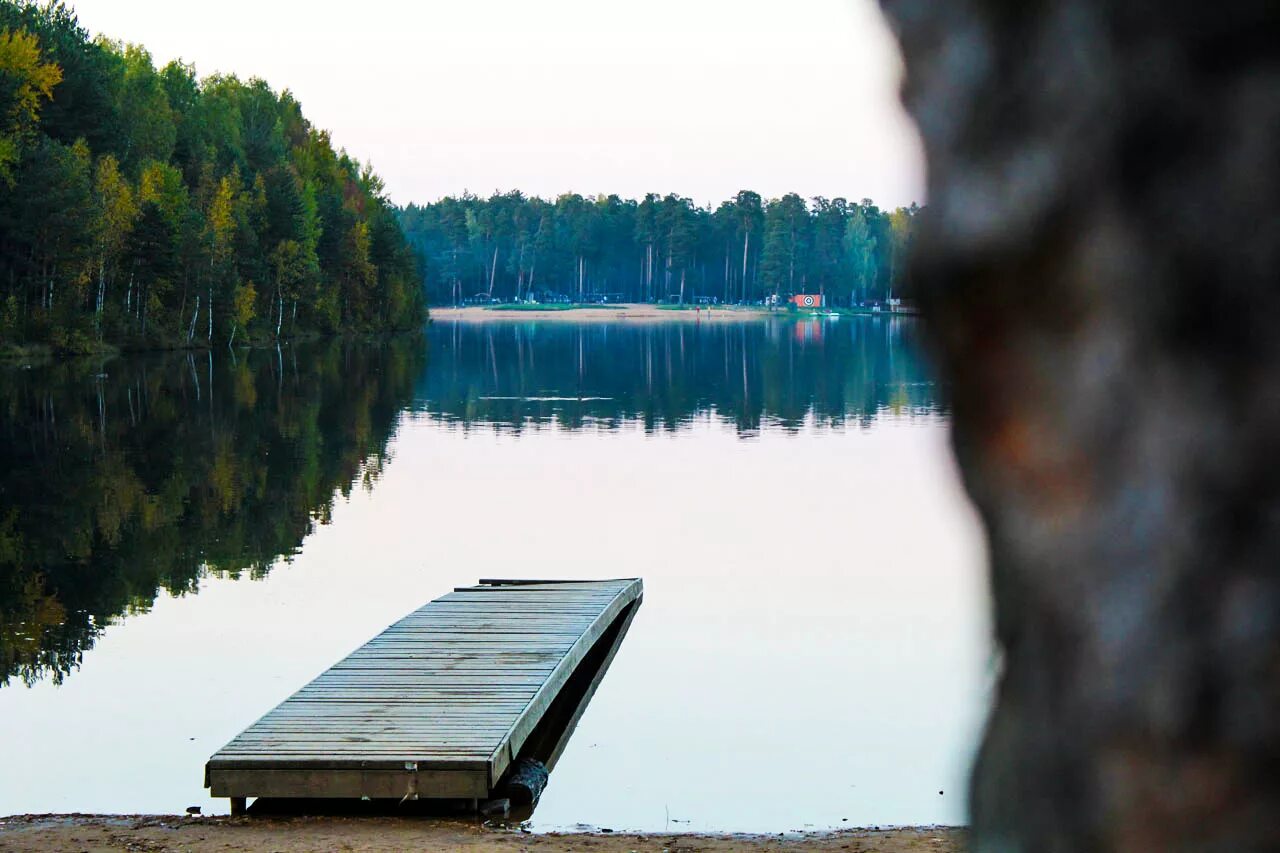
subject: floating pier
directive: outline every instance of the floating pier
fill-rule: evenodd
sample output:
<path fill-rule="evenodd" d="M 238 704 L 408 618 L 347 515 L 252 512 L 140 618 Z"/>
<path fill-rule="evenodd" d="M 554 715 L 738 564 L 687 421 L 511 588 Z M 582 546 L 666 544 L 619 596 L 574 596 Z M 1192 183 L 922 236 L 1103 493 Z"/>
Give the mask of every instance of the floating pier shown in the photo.
<path fill-rule="evenodd" d="M 639 579 L 595 581 L 481 580 L 478 586 L 461 587 L 404 617 L 291 696 L 213 755 L 206 765 L 205 783 L 214 797 L 231 797 L 233 814 L 243 812 L 248 798 L 412 800 L 423 799 L 486 799 L 500 791 L 516 761 L 533 760 L 551 770 L 616 652 L 642 599 L 643 585 Z"/>

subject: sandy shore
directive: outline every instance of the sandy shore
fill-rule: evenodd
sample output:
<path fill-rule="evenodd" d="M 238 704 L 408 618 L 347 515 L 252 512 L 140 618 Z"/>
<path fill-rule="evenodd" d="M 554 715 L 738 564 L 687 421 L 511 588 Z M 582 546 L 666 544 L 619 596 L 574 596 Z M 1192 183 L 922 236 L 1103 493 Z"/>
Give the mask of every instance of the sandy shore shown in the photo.
<path fill-rule="evenodd" d="M 0 851 L 88 851 L 92 853 L 103 851 L 240 851 L 294 853 L 298 851 L 384 851 L 427 850 L 443 853 L 458 851 L 594 851 L 601 853 L 644 851 L 676 853 L 736 851 L 861 851 L 867 853 L 957 853 L 965 849 L 963 831 L 951 829 L 863 830 L 787 836 L 595 833 L 538 835 L 515 830 L 491 830 L 472 823 L 390 818 L 227 818 L 28 816 L 0 819 Z"/>
<path fill-rule="evenodd" d="M 758 307 L 721 307 L 681 310 L 646 304 L 621 304 L 611 307 L 587 307 L 559 310 L 551 308 L 543 309 L 470 306 L 459 308 L 440 307 L 431 309 L 431 318 L 435 321 L 447 321 L 484 322 L 522 320 L 563 320 L 577 322 L 646 322 L 679 320 L 695 322 L 756 319 L 774 312 Z"/>

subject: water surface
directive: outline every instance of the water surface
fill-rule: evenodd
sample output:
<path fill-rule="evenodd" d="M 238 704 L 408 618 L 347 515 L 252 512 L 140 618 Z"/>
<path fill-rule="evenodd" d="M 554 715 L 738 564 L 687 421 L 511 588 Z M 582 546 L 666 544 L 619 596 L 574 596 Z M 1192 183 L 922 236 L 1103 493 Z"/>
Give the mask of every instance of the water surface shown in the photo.
<path fill-rule="evenodd" d="M 432 325 L 426 340 L 374 345 L 330 344 L 250 352 L 117 358 L 107 362 L 0 368 L 0 671 L 8 680 L 0 692 L 0 765 L 25 771 L 0 775 L 0 813 L 222 811 L 201 789 L 203 760 L 262 713 L 401 615 L 459 584 L 490 576 L 644 577 L 647 596 L 624 645 L 565 753 L 532 822 L 536 829 L 575 827 L 775 831 L 836 826 L 964 822 L 964 778 L 987 699 L 990 661 L 980 535 L 947 453 L 948 416 L 920 353 L 914 320 L 860 320 L 576 325 L 568 321 Z"/>

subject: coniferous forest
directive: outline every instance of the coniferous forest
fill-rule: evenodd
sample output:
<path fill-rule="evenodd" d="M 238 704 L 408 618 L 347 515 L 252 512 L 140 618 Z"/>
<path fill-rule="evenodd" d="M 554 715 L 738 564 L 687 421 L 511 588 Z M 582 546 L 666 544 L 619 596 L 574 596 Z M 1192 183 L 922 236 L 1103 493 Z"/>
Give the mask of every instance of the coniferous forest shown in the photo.
<path fill-rule="evenodd" d="M 396 209 L 372 169 L 335 150 L 327 133 L 312 126 L 288 90 L 278 95 L 263 81 L 216 75 L 202 79 L 180 61 L 157 68 L 143 47 L 89 37 L 65 3 L 0 0 L 0 199 L 0 348 L 38 343 L 64 351 L 92 351 L 107 343 L 127 348 L 202 347 L 348 332 L 374 332 L 418 327 L 426 305 L 496 300 L 750 302 L 797 293 L 821 293 L 833 305 L 857 306 L 912 296 L 902 270 L 918 207 L 882 210 L 869 200 L 805 199 L 793 193 L 771 201 L 747 190 L 713 208 L 673 194 L 633 200 L 569 193 L 550 201 L 513 191 L 482 198 L 468 194 Z"/>
<path fill-rule="evenodd" d="M 543 299 L 690 302 L 697 298 L 730 303 L 760 302 L 770 296 L 804 293 L 823 294 L 831 304 L 851 306 L 910 296 L 903 271 L 917 206 L 884 212 L 867 198 L 858 203 L 820 197 L 807 201 L 793 193 L 770 201 L 748 190 L 712 209 L 677 195 L 648 195 L 640 202 L 606 194 L 592 198 L 566 193 L 553 202 L 512 192 L 484 199 L 470 195 L 403 209 L 399 219 L 421 259 L 431 304 L 455 304 L 464 301 Z"/>
<path fill-rule="evenodd" d="M 0 209 L 0 345 L 47 344 L 59 350 L 88 351 L 107 343 L 134 348 L 203 346 L 341 332 L 368 332 L 417 327 L 425 314 L 417 264 L 375 173 L 335 149 L 326 133 L 313 127 L 288 91 L 278 95 L 265 82 L 218 75 L 199 80 L 193 67 L 176 62 L 157 69 L 145 48 L 89 37 L 69 8 L 58 2 L 38 6 L 28 0 L 0 0 Z"/>

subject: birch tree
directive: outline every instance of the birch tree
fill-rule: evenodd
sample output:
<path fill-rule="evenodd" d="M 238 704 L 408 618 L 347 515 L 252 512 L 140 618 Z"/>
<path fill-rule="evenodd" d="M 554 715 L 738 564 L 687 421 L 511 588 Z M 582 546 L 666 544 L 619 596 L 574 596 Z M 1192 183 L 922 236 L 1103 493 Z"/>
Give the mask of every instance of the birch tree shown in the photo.
<path fill-rule="evenodd" d="M 219 181 L 206 215 L 206 237 L 208 249 L 209 265 L 206 288 L 207 342 L 213 344 L 215 292 L 232 273 L 231 267 L 233 259 L 235 230 L 234 205 L 236 201 L 238 174 L 225 176 Z"/>
<path fill-rule="evenodd" d="M 114 157 L 107 155 L 98 160 L 94 184 L 97 230 L 97 281 L 94 312 L 96 324 L 100 325 L 101 316 L 106 302 L 109 279 L 114 279 L 116 267 L 140 210 L 133 190 L 119 170 L 119 165 Z"/>

